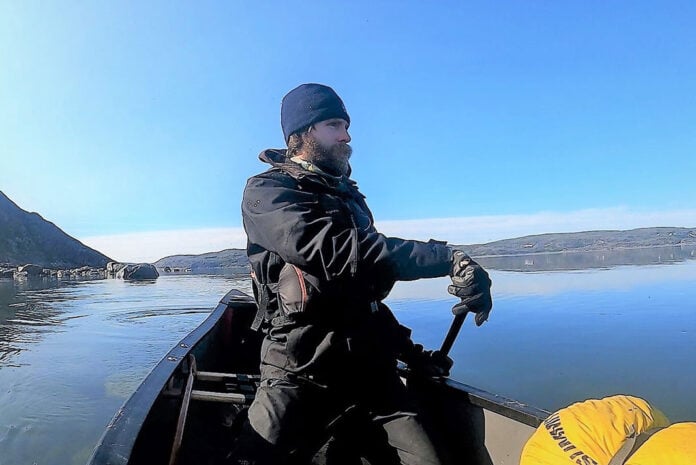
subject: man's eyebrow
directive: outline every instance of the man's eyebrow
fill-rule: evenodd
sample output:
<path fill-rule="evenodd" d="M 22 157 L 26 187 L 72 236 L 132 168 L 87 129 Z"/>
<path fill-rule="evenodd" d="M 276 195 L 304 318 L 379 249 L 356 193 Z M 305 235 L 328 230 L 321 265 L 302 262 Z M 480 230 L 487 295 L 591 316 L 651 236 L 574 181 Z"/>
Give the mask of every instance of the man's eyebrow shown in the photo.
<path fill-rule="evenodd" d="M 334 123 L 345 123 L 347 128 L 349 125 L 349 123 L 343 119 L 341 118 L 331 118 L 327 120 L 326 119 L 327 124 Z"/>

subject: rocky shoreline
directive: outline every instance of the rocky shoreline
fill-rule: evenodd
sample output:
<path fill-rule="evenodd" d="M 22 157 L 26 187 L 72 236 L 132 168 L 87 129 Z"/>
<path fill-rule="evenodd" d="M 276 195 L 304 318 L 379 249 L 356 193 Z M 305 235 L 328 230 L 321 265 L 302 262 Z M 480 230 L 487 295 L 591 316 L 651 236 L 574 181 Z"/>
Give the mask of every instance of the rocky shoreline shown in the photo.
<path fill-rule="evenodd" d="M 19 281 L 35 278 L 65 280 L 96 280 L 110 278 L 115 278 L 127 280 L 148 280 L 157 279 L 159 274 L 153 265 L 145 263 L 130 263 L 108 262 L 105 268 L 86 266 L 68 269 L 60 269 L 48 268 L 33 264 L 28 264 L 17 266 L 9 264 L 0 264 L 0 279 L 11 279 Z"/>

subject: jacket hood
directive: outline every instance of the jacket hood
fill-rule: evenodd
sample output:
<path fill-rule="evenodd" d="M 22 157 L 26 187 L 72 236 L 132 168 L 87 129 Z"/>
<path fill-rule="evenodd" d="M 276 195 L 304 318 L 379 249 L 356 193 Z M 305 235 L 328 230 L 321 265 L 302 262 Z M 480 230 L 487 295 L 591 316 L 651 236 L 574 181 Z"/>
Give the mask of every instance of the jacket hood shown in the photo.
<path fill-rule="evenodd" d="M 287 157 L 287 149 L 266 149 L 261 152 L 258 157 L 262 162 L 270 164 L 273 166 L 281 165 L 286 163 L 290 161 Z"/>

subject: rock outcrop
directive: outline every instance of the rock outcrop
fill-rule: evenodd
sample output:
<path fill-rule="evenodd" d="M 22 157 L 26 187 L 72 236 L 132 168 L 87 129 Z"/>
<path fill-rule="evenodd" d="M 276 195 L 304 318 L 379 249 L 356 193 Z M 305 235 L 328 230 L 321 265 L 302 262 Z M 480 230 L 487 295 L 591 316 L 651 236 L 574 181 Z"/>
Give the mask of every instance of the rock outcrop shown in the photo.
<path fill-rule="evenodd" d="M 17 271 L 20 273 L 24 273 L 28 276 L 34 277 L 39 276 L 43 273 L 43 267 L 36 265 L 32 264 L 26 264 L 28 265 L 19 266 Z"/>
<path fill-rule="evenodd" d="M 84 280 L 103 279 L 107 277 L 106 269 L 85 266 L 69 269 L 60 269 L 44 268 L 37 265 L 31 264 L 16 266 L 8 264 L 0 264 L 0 279 L 13 279 L 17 280 L 32 279 L 49 279 L 72 280 Z"/>
<path fill-rule="evenodd" d="M 106 266 L 106 272 L 111 274 L 115 274 L 117 273 L 127 265 L 125 263 L 113 262 L 108 262 Z"/>
<path fill-rule="evenodd" d="M 126 280 L 153 280 L 158 278 L 159 274 L 156 268 L 152 264 L 144 263 L 139 263 L 137 264 L 127 264 L 117 272 L 116 277 Z"/>

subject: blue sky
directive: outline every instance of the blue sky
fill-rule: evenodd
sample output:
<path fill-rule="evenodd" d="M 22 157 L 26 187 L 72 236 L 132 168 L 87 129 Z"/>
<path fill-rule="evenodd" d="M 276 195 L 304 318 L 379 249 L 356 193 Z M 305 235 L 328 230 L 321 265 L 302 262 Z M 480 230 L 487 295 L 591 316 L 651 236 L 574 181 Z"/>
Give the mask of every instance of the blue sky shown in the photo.
<path fill-rule="evenodd" d="M 244 245 L 239 205 L 246 178 L 266 168 L 256 159 L 263 148 L 284 146 L 279 123 L 279 101 L 288 90 L 305 81 L 331 84 L 343 98 L 352 119 L 353 172 L 384 233 L 424 239 L 433 237 L 461 244 L 481 242 L 533 233 L 657 226 L 696 226 L 696 31 L 696 5 L 692 2 L 603 1 L 417 2 L 400 1 L 244 2 L 71 2 L 7 1 L 0 4 L 0 189 L 24 209 L 38 212 L 73 236 L 121 261 L 151 261 L 173 253 L 197 253 Z"/>

